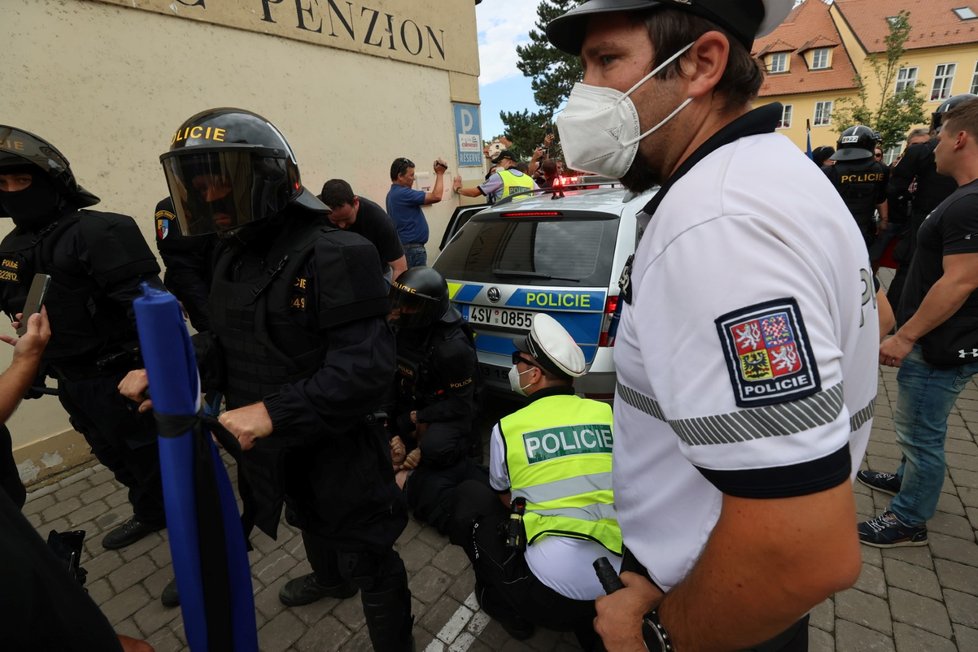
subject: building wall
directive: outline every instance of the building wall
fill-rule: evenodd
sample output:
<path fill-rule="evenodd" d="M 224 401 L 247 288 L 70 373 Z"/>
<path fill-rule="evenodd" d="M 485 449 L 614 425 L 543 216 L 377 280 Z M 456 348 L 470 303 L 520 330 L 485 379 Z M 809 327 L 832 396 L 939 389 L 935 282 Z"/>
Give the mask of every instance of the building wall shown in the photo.
<path fill-rule="evenodd" d="M 206 0 L 4 0 L 4 52 L 20 54 L 0 67 L 0 121 L 31 131 L 51 141 L 67 156 L 80 183 L 103 200 L 96 208 L 135 216 L 148 242 L 154 243 L 152 214 L 156 201 L 168 194 L 159 161 L 178 125 L 198 111 L 219 106 L 236 106 L 255 111 L 276 124 L 294 147 L 305 185 L 318 194 L 324 180 L 337 176 L 349 180 L 357 193 L 382 203 L 389 187 L 390 161 L 404 155 L 418 163 L 418 188 L 433 185 L 432 160 L 441 156 L 450 162 L 449 176 L 456 173 L 453 101 L 478 104 L 478 53 L 473 0 L 405 3 L 394 0 L 359 2 L 236 0 L 231 4 Z M 25 402 L 9 424 L 25 477 L 60 466 L 72 450 L 86 452 L 78 443 L 57 443 L 57 450 L 46 450 L 44 442 L 71 429 L 54 396 Z M 443 60 L 436 47 L 420 50 L 417 55 L 360 42 L 337 44 L 327 28 L 329 6 L 354 12 L 358 40 L 376 42 L 379 26 L 367 40 L 367 28 L 374 11 L 382 25 L 390 14 L 396 26 L 410 22 L 445 34 Z M 426 209 L 431 231 L 430 253 L 434 255 L 441 233 L 457 202 L 448 182 L 444 202 Z M 244 28 L 187 18 L 188 12 L 212 11 L 234 6 L 236 21 L 256 17 L 259 24 Z M 278 25 L 276 34 L 257 33 L 266 8 Z M 0 367 L 9 364 L 10 347 L 0 348 Z M 0 236 L 7 234 L 10 222 L 0 219 Z M 231 21 L 219 11 L 208 20 Z M 320 14 L 296 12 L 297 5 Z M 308 29 L 295 27 L 302 20 Z"/>
<path fill-rule="evenodd" d="M 937 64 L 956 63 L 957 67 L 951 89 L 951 95 L 971 92 L 978 57 L 978 47 L 974 44 L 931 48 L 906 50 L 903 60 L 903 66 L 918 66 L 919 91 L 925 96 L 924 109 L 928 122 L 916 126 L 929 126 L 930 115 L 939 105 L 942 100 L 929 101 Z M 816 102 L 856 96 L 854 91 L 827 91 L 817 93 L 771 96 L 760 98 L 758 104 L 775 101 L 793 105 L 793 116 L 791 129 L 778 130 L 790 138 L 801 150 L 806 148 L 805 118 L 813 122 L 811 135 L 813 148 L 823 145 L 835 146 L 840 131 L 850 125 L 837 125 L 834 120 L 829 126 L 814 127 L 814 109 Z M 867 86 L 869 107 L 879 103 L 881 91 L 876 82 L 868 56 L 834 5 L 829 11 L 839 30 L 843 43 L 856 69 L 862 76 Z M 835 53 L 835 58 L 846 55 L 840 50 Z"/>

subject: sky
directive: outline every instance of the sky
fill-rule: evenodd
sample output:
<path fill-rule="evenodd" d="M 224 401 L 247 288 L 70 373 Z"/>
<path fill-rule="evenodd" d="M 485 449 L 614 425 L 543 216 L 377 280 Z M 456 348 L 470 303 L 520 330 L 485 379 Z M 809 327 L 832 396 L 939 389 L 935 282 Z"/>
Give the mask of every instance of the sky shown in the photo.
<path fill-rule="evenodd" d="M 499 116 L 500 110 L 510 111 L 537 110 L 529 80 L 516 67 L 517 59 L 516 46 L 529 43 L 529 31 L 535 28 L 538 0 L 484 0 L 476 7 L 481 75 L 479 80 L 483 140 L 489 140 L 503 133 L 504 128 Z"/>

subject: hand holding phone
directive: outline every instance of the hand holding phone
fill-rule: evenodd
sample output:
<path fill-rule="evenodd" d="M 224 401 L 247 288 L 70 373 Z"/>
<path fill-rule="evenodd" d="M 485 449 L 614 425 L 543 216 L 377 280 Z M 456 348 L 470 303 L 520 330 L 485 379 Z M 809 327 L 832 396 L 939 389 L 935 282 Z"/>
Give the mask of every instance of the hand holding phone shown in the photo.
<path fill-rule="evenodd" d="M 43 305 L 46 294 L 52 278 L 48 275 L 39 273 L 34 276 L 16 331 L 18 336 L 22 336 L 26 332 L 29 317 L 39 311 Z"/>

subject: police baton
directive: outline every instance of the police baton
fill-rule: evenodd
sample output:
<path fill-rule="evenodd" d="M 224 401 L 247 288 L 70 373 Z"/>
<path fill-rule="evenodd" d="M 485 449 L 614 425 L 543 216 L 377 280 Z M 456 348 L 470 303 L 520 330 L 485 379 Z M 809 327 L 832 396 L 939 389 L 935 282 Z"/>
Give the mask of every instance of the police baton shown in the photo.
<path fill-rule="evenodd" d="M 597 576 L 603 588 L 608 595 L 624 587 L 622 581 L 607 557 L 601 557 L 592 562 Z"/>

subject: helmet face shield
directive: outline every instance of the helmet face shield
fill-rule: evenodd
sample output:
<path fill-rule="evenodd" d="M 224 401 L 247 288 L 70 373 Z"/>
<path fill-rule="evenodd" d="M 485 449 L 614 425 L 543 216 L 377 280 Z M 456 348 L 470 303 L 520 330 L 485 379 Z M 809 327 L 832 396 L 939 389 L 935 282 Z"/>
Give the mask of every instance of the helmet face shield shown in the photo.
<path fill-rule="evenodd" d="M 205 148 L 165 153 L 161 159 L 178 221 L 184 235 L 226 234 L 246 225 L 272 216 L 283 210 L 299 187 L 298 180 L 291 180 L 285 159 L 254 148 L 201 151 Z"/>
<path fill-rule="evenodd" d="M 420 293 L 409 287 L 393 281 L 390 293 L 391 320 L 402 328 L 421 328 L 429 326 L 439 319 L 441 311 L 440 300 Z"/>

